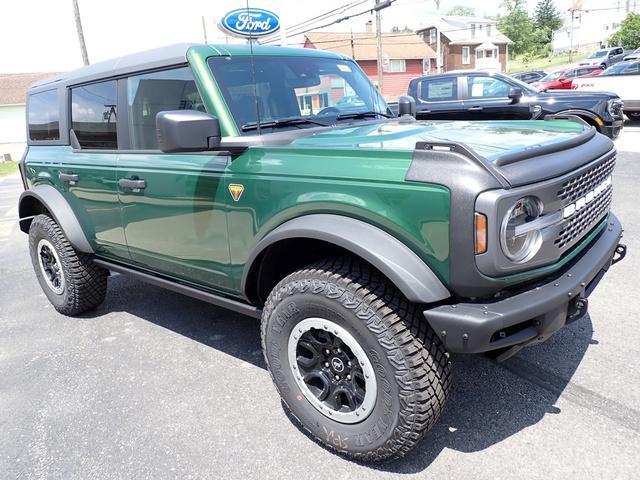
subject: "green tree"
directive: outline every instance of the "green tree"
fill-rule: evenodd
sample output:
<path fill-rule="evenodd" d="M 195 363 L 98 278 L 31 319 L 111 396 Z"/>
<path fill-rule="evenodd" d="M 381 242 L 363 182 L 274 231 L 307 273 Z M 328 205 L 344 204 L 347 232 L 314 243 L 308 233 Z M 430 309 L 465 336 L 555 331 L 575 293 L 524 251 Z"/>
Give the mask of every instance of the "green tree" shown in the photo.
<path fill-rule="evenodd" d="M 447 15 L 456 16 L 475 16 L 475 12 L 474 8 L 468 6 L 460 5 L 454 5 L 447 13 Z"/>
<path fill-rule="evenodd" d="M 526 10 L 526 0 L 503 0 L 501 7 L 507 11 L 507 15 L 498 15 L 498 29 L 514 43 L 509 47 L 510 57 L 530 51 L 534 45 L 532 40 L 534 37 L 534 25 Z"/>
<path fill-rule="evenodd" d="M 610 37 L 609 42 L 612 45 L 618 45 L 622 46 L 626 49 L 634 49 L 640 47 L 640 14 L 630 12 L 623 21 L 619 30 Z"/>
<path fill-rule="evenodd" d="M 563 25 L 563 20 L 560 14 L 556 8 L 553 0 L 539 0 L 536 6 L 534 16 L 534 26 L 538 29 L 546 29 L 547 33 L 547 37 L 545 43 L 551 42 L 553 33 Z"/>

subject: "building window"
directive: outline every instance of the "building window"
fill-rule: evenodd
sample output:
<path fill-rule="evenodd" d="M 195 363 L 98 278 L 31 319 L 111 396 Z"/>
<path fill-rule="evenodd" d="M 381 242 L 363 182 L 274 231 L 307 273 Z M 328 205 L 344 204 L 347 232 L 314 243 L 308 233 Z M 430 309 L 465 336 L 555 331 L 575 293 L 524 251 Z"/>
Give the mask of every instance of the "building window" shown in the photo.
<path fill-rule="evenodd" d="M 117 149 L 117 135 L 116 131 L 117 109 L 117 89 L 116 80 L 112 80 L 73 88 L 71 92 L 71 117 L 73 130 L 82 148 L 107 149 Z"/>
<path fill-rule="evenodd" d="M 477 59 L 481 59 L 484 58 L 484 50 L 476 50 L 476 57 Z"/>
<path fill-rule="evenodd" d="M 437 32 L 435 28 L 431 28 L 429 32 L 429 42 L 430 44 L 434 44 L 437 42 L 436 37 Z"/>
<path fill-rule="evenodd" d="M 28 107 L 28 127 L 30 140 L 39 141 L 58 140 L 60 135 L 59 128 L 60 108 L 59 110 L 58 90 L 50 90 L 44 92 L 33 94 L 29 96 Z"/>
<path fill-rule="evenodd" d="M 391 72 L 402 73 L 406 72 L 406 63 L 404 59 L 391 59 L 388 63 L 388 70 L 386 71 Z"/>
<path fill-rule="evenodd" d="M 205 111 L 204 105 L 196 87 L 192 73 L 188 67 L 174 69 L 132 76 L 127 79 L 127 101 L 130 142 L 130 149 L 158 149 L 155 118 L 160 111 L 174 110 L 192 110 Z"/>
<path fill-rule="evenodd" d="M 470 64 L 470 47 L 468 46 L 463 46 L 462 49 L 462 65 L 466 65 Z"/>

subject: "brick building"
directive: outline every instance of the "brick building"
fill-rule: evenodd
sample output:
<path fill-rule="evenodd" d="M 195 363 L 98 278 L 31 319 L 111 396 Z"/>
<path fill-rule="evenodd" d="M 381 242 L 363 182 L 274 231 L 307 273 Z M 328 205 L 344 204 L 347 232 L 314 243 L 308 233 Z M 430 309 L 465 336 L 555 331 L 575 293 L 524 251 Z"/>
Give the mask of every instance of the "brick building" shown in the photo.
<path fill-rule="evenodd" d="M 433 18 L 424 25 L 415 32 L 422 36 L 426 44 L 436 51 L 438 34 L 440 35 L 440 63 L 442 72 L 465 69 L 478 69 L 498 71 L 506 71 L 508 67 L 508 46 L 513 41 L 498 31 L 496 20 L 475 17 L 455 16 L 442 16 Z M 435 56 L 430 65 L 430 72 L 434 74 L 437 70 Z"/>
<path fill-rule="evenodd" d="M 435 57 L 435 52 L 414 33 L 394 33 L 382 33 L 383 69 L 383 80 L 382 93 L 387 100 L 394 101 L 401 95 L 406 94 L 410 80 L 424 74 L 424 69 Z M 333 51 L 354 58 L 373 83 L 377 85 L 377 54 L 376 37 L 369 22 L 366 32 L 351 33 L 347 32 L 309 32 L 305 34 L 304 47 Z"/>

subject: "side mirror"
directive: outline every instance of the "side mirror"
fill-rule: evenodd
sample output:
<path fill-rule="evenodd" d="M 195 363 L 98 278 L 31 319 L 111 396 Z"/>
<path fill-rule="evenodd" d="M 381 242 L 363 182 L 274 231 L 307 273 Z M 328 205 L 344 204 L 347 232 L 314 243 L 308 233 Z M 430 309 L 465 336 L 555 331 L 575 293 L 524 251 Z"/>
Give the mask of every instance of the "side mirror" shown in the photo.
<path fill-rule="evenodd" d="M 508 96 L 512 101 L 513 103 L 517 103 L 523 95 L 523 92 L 521 88 L 517 87 L 511 87 L 509 91 Z"/>
<path fill-rule="evenodd" d="M 220 147 L 221 137 L 219 119 L 207 113 L 194 110 L 174 110 L 172 111 L 161 111 L 156 116 L 156 131 L 160 150 L 166 153 L 183 152 L 192 152 L 212 150 Z"/>
<path fill-rule="evenodd" d="M 400 96 L 398 102 L 398 116 L 401 117 L 405 115 L 409 115 L 416 118 L 416 103 L 415 99 L 411 96 Z"/>

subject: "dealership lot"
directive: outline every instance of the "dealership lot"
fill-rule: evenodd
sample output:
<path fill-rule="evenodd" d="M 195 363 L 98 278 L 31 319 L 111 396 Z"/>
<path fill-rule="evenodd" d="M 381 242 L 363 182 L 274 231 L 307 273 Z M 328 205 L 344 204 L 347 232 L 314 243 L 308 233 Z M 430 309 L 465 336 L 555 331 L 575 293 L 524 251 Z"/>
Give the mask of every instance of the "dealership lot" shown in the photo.
<path fill-rule="evenodd" d="M 482 357 L 454 356 L 454 389 L 443 418 L 417 448 L 404 459 L 376 466 L 352 463 L 327 452 L 305 436 L 285 414 L 265 368 L 260 349 L 259 326 L 255 320 L 116 275 L 110 277 L 107 301 L 97 310 L 78 319 L 57 315 L 41 292 L 31 268 L 25 237 L 16 227 L 16 201 L 22 187 L 17 177 L 0 179 L 0 471 L 5 478 L 395 478 L 398 473 L 414 478 L 636 478 L 640 463 L 640 343 L 639 287 L 640 218 L 636 207 L 640 177 L 640 123 L 628 124 L 616 143 L 620 152 L 615 176 L 614 210 L 623 222 L 629 253 L 625 261 L 613 267 L 590 299 L 590 316 L 564 329 L 546 343 L 528 349 L 501 365 Z"/>

